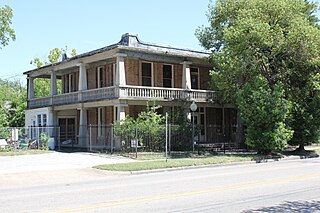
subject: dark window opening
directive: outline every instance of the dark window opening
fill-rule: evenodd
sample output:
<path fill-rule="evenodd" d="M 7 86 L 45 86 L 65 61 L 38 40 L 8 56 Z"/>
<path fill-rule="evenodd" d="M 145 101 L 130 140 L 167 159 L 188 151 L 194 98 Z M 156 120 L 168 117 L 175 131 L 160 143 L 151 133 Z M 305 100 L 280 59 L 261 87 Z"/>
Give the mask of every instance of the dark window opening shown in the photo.
<path fill-rule="evenodd" d="M 192 68 L 190 69 L 191 77 L 191 89 L 199 89 L 198 83 L 199 79 L 198 79 L 199 77 L 198 73 L 198 69 L 196 68 Z"/>
<path fill-rule="evenodd" d="M 163 87 L 170 88 L 172 87 L 172 66 L 170 65 L 163 65 Z"/>
<path fill-rule="evenodd" d="M 152 86 L 152 80 L 151 82 L 152 76 L 151 63 L 142 63 L 142 86 Z"/>

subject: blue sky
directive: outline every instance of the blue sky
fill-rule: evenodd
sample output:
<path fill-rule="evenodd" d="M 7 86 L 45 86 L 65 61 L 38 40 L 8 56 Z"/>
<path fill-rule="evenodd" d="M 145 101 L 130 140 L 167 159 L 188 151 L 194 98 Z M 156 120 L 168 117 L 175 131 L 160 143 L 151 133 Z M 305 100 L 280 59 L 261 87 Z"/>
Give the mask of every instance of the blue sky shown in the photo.
<path fill-rule="evenodd" d="M 128 32 L 134 34 L 138 34 L 142 41 L 185 48 L 201 50 L 199 43 L 194 35 L 195 29 L 199 26 L 207 23 L 206 12 L 210 0 L 160 0 L 156 1 L 144 0 L 89 0 L 0 0 L 0 5 L 8 5 L 12 8 L 14 13 L 13 24 L 17 37 L 15 42 L 10 42 L 9 45 L 0 50 L 0 79 L 17 78 L 25 79 L 23 72 L 34 68 L 34 65 L 30 65 L 30 61 L 37 56 L 41 59 L 45 59 L 50 49 L 68 46 L 68 50 L 75 48 L 78 54 L 89 51 L 118 42 L 123 34 Z"/>
<path fill-rule="evenodd" d="M 9 45 L 0 50 L 0 79 L 12 79 L 16 78 L 25 79 L 23 72 L 34 68 L 34 65 L 30 65 L 30 61 L 37 56 L 41 59 L 46 58 L 50 50 L 56 47 L 61 48 L 67 46 L 69 50 L 75 48 L 78 54 L 89 51 L 118 42 L 123 34 L 128 32 L 134 34 L 138 34 L 142 41 L 191 49 L 202 50 L 197 39 L 194 35 L 195 30 L 198 26 L 207 25 L 206 11 L 210 0 L 89 0 L 0 0 L 0 5 L 8 5 L 12 8 L 14 13 L 13 24 L 17 38 L 15 42 L 10 42 Z"/>

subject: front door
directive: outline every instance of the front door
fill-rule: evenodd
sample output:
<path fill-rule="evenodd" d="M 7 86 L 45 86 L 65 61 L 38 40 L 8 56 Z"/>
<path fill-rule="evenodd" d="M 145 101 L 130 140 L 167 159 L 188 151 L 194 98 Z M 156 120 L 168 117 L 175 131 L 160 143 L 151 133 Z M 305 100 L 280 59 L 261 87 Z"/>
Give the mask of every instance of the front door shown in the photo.
<path fill-rule="evenodd" d="M 75 118 L 71 118 L 70 117 L 66 118 L 60 118 L 58 119 L 58 123 L 60 127 L 60 140 L 62 145 L 71 145 L 75 144 L 76 140 L 76 133 L 75 122 Z"/>
<path fill-rule="evenodd" d="M 199 109 L 201 110 L 199 112 L 195 112 L 194 115 L 195 122 L 194 123 L 197 128 L 199 128 L 197 132 L 199 133 L 195 135 L 195 140 L 198 141 L 205 141 L 205 116 L 203 110 Z"/>

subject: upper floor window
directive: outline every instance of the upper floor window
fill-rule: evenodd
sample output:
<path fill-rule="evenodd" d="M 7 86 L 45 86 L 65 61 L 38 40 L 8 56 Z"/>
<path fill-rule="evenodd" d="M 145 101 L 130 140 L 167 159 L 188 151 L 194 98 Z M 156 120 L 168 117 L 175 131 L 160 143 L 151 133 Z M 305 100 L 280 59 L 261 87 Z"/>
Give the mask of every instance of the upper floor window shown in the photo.
<path fill-rule="evenodd" d="M 152 86 L 152 63 L 147 63 L 143 62 L 141 68 L 142 66 L 142 86 Z"/>
<path fill-rule="evenodd" d="M 103 66 L 99 66 L 101 67 L 97 67 L 97 69 L 96 84 L 97 88 L 105 87 L 106 85 L 106 81 L 105 70 Z"/>
<path fill-rule="evenodd" d="M 191 89 L 199 89 L 199 72 L 198 68 L 190 68 L 191 80 Z"/>
<path fill-rule="evenodd" d="M 172 77 L 173 75 L 172 70 L 172 66 L 170 65 L 163 65 L 163 87 L 171 88 L 172 86 Z"/>

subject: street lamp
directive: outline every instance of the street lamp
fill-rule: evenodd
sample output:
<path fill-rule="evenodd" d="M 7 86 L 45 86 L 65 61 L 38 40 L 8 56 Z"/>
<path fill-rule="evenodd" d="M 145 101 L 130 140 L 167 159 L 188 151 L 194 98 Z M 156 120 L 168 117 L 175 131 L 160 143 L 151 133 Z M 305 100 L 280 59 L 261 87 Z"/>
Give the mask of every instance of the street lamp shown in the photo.
<path fill-rule="evenodd" d="M 194 153 L 194 113 L 197 109 L 197 105 L 196 105 L 195 101 L 193 101 L 190 106 L 190 110 L 192 111 L 192 147 Z"/>

